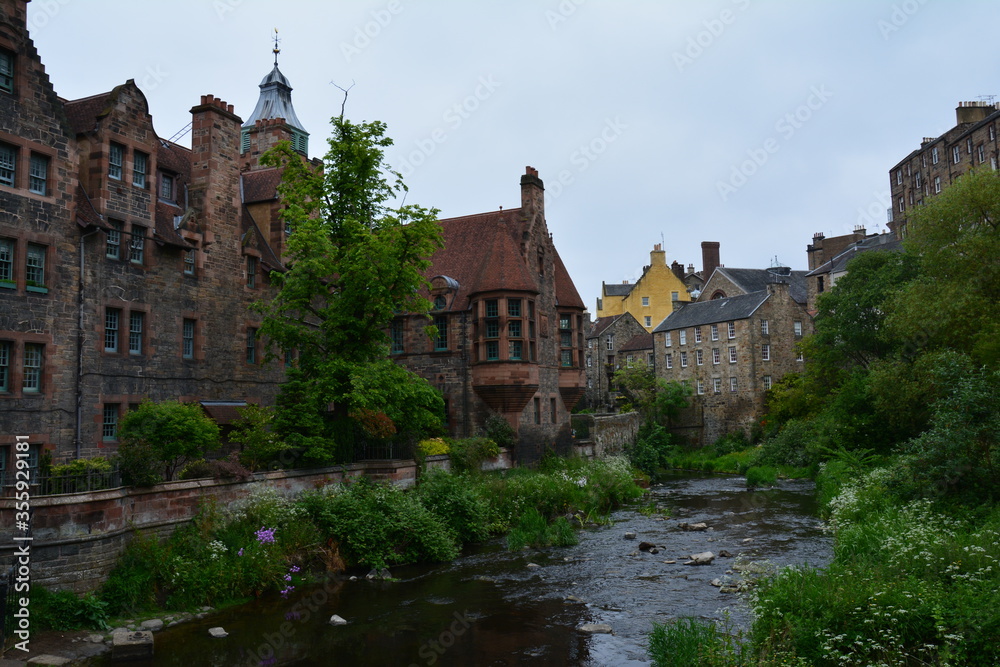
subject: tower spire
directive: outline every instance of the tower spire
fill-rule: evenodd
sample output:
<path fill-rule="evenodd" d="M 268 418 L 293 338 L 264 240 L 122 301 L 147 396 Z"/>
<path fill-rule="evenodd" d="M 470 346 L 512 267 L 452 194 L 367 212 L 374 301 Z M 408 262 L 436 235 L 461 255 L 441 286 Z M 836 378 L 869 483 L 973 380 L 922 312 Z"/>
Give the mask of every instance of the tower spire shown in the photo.
<path fill-rule="evenodd" d="M 278 33 L 278 29 L 274 27 L 274 45 L 272 50 L 274 55 L 274 64 L 276 68 L 278 64 L 278 54 L 280 53 Z"/>

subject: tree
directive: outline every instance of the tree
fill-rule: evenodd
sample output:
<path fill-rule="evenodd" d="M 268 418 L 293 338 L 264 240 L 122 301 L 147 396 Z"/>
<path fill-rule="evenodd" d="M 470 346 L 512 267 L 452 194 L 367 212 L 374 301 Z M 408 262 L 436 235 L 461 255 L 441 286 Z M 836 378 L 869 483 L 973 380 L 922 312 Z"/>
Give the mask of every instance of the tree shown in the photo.
<path fill-rule="evenodd" d="M 656 378 L 652 367 L 639 363 L 634 363 L 624 367 L 615 374 L 614 381 L 622 392 L 642 414 L 644 421 L 668 426 L 679 416 L 680 410 L 687 406 L 687 398 L 691 393 L 691 389 L 677 382 L 669 382 L 660 378 Z"/>
<path fill-rule="evenodd" d="M 443 244 L 436 210 L 412 205 L 390 206 L 391 201 L 406 190 L 400 176 L 385 164 L 382 151 L 391 144 L 382 122 L 354 124 L 342 117 L 332 118 L 333 136 L 320 168 L 312 166 L 284 141 L 262 157 L 262 163 L 280 168 L 284 176 L 279 187 L 285 224 L 292 230 L 287 242 L 287 272 L 271 274 L 280 291 L 271 302 L 256 304 L 255 309 L 264 315 L 261 331 L 271 347 L 295 354 L 296 372 L 281 393 L 295 396 L 294 408 L 300 418 L 290 423 L 279 416 L 275 427 L 292 445 L 305 447 L 308 456 L 318 462 L 327 462 L 343 455 L 344 441 L 352 441 L 351 417 L 373 407 L 424 430 L 439 426 L 444 402 L 425 381 L 406 371 L 389 368 L 387 328 L 396 313 L 428 313 L 431 304 L 421 295 L 430 256 Z M 279 399 L 279 410 L 294 401 Z M 304 420 L 314 429 L 296 425 Z"/>
<path fill-rule="evenodd" d="M 229 440 L 241 446 L 239 461 L 251 471 L 259 470 L 271 463 L 279 454 L 290 447 L 281 440 L 273 428 L 274 409 L 253 404 L 237 409 L 239 417 L 233 424 L 233 429 L 229 436 Z"/>
<path fill-rule="evenodd" d="M 137 409 L 128 411 L 121 421 L 119 431 L 119 454 L 127 461 L 150 461 L 162 466 L 164 480 L 171 480 L 175 472 L 189 461 L 201 458 L 208 452 L 220 448 L 220 433 L 217 424 L 207 416 L 199 405 L 169 401 L 158 403 L 144 401 Z M 156 483 L 156 474 L 151 471 L 134 470 L 133 483 L 145 484 Z"/>

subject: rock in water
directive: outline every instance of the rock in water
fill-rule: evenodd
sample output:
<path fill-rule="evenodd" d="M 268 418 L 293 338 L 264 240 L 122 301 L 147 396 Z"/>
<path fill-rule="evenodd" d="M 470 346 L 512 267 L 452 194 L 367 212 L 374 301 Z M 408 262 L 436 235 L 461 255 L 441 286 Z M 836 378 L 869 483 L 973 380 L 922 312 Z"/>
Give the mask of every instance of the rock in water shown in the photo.
<path fill-rule="evenodd" d="M 636 533 L 632 532 L 626 532 L 623 537 L 623 538 L 627 540 L 631 540 L 636 539 Z"/>
<path fill-rule="evenodd" d="M 214 627 L 209 629 L 209 633 L 211 637 L 218 638 L 223 638 L 229 635 L 222 627 Z"/>
<path fill-rule="evenodd" d="M 639 551 L 650 551 L 654 549 L 655 545 L 651 543 L 643 541 L 638 546 Z"/>
<path fill-rule="evenodd" d="M 704 531 L 709 529 L 706 523 L 702 522 L 690 524 L 686 522 L 683 522 L 677 525 L 681 530 L 690 531 Z"/>
<path fill-rule="evenodd" d="M 716 556 L 711 552 L 700 552 L 702 553 L 692 554 L 688 557 L 691 559 L 683 564 L 687 565 L 708 565 L 712 563 Z"/>
<path fill-rule="evenodd" d="M 592 634 L 612 634 L 613 632 L 611 627 L 607 624 L 600 623 L 602 624 L 584 624 L 577 627 L 579 631 Z"/>
<path fill-rule="evenodd" d="M 335 614 L 330 617 L 329 623 L 335 626 L 344 625 L 348 624 L 346 620 L 338 615 Z"/>

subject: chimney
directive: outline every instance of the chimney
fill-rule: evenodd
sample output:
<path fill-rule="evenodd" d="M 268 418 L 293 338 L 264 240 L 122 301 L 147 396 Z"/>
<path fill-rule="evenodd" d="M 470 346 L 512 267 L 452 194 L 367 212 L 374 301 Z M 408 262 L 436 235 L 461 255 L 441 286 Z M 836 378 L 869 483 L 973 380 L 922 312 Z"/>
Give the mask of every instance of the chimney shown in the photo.
<path fill-rule="evenodd" d="M 530 221 L 535 215 L 539 216 L 542 221 L 544 221 L 544 188 L 543 181 L 539 178 L 537 169 L 527 165 L 525 174 L 521 176 L 520 182 L 521 188 L 521 202 L 522 214 Z M 529 228 L 531 224 L 529 221 Z"/>
<path fill-rule="evenodd" d="M 982 101 L 967 101 L 965 102 L 960 102 L 956 110 L 956 119 L 958 124 L 975 123 L 986 119 L 992 112 L 996 110 L 996 106 Z"/>
<path fill-rule="evenodd" d="M 689 264 L 687 268 L 687 273 L 689 274 L 693 274 L 695 273 L 695 269 L 694 265 L 689 263 Z"/>
<path fill-rule="evenodd" d="M 653 250 L 650 254 L 650 266 L 659 265 L 666 266 L 665 256 L 665 252 L 662 248 L 661 244 L 655 244 Z"/>
<path fill-rule="evenodd" d="M 720 264 L 720 242 L 715 242 L 703 241 L 701 244 L 702 250 L 703 272 L 703 280 L 708 281 L 714 271 Z"/>
<path fill-rule="evenodd" d="M 677 278 L 683 281 L 684 275 L 684 267 L 678 261 L 674 260 L 671 265 L 671 270 Z"/>
<path fill-rule="evenodd" d="M 237 228 L 241 219 L 240 178 L 238 163 L 241 119 L 233 113 L 233 106 L 211 95 L 202 95 L 200 104 L 192 108 L 192 136 L 191 201 L 193 208 L 199 210 L 207 228 L 219 234 L 224 226 Z M 238 229 L 228 230 L 234 235 L 238 233 Z"/>

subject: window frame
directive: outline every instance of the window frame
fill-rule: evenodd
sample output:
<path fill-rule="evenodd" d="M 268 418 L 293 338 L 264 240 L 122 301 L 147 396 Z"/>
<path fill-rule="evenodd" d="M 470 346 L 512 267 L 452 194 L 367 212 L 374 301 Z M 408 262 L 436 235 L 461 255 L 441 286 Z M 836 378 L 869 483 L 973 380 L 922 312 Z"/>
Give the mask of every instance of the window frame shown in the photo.
<path fill-rule="evenodd" d="M 738 379 L 734 376 L 730 376 L 730 393 L 738 393 Z"/>
<path fill-rule="evenodd" d="M 114 442 L 118 440 L 118 426 L 120 415 L 121 403 L 106 403 L 102 405 L 102 426 L 101 439 L 105 442 Z"/>
<path fill-rule="evenodd" d="M 109 179 L 119 181 L 123 181 L 126 146 L 116 142 L 109 142 L 108 157 L 108 170 L 107 174 Z"/>
<path fill-rule="evenodd" d="M 443 315 L 436 315 L 434 318 L 434 324 L 437 329 L 437 333 L 434 340 L 434 351 L 438 352 L 442 351 L 446 351 L 449 349 L 448 340 L 448 318 Z"/>
<path fill-rule="evenodd" d="M 719 333 L 718 324 L 710 324 L 710 337 L 712 341 L 719 341 Z"/>
<path fill-rule="evenodd" d="M 17 184 L 17 165 L 19 152 L 17 146 L 4 142 L 0 142 L 0 185 L 14 188 Z M 3 156 L 6 152 L 6 158 Z"/>
<path fill-rule="evenodd" d="M 197 332 L 197 320 L 192 318 L 183 318 L 182 323 L 182 347 L 181 345 L 182 358 L 192 360 L 195 358 L 195 344 Z"/>
<path fill-rule="evenodd" d="M 45 357 L 44 344 L 30 342 L 26 342 L 23 347 L 22 382 L 22 394 L 41 394 L 43 389 L 43 373 Z"/>
<path fill-rule="evenodd" d="M 245 360 L 247 364 L 256 365 L 257 363 L 258 328 L 249 326 L 246 328 L 245 347 Z"/>
<path fill-rule="evenodd" d="M 736 364 L 738 360 L 737 346 L 728 346 L 729 355 L 728 355 L 730 364 Z"/>
<path fill-rule="evenodd" d="M 736 338 L 735 322 L 730 320 L 727 324 L 728 340 L 732 340 Z"/>
<path fill-rule="evenodd" d="M 720 348 L 712 348 L 713 365 L 717 365 L 721 364 L 721 352 Z"/>
<path fill-rule="evenodd" d="M 122 309 L 113 307 L 105 307 L 103 352 L 110 354 L 118 354 L 120 347 L 120 333 Z"/>
<path fill-rule="evenodd" d="M 0 48 L 0 92 L 2 92 L 13 95 L 15 91 L 16 61 L 17 57 L 16 53 L 4 48 Z"/>
<path fill-rule="evenodd" d="M 27 243 L 26 248 L 24 274 L 25 272 L 25 286 L 46 289 L 45 277 L 46 269 L 46 259 L 48 246 L 36 243 Z"/>
<path fill-rule="evenodd" d="M 28 185 L 29 192 L 43 196 L 49 196 L 48 179 L 51 158 L 44 154 L 32 151 L 29 156 Z M 35 167 L 41 164 L 41 173 L 39 174 Z"/>
<path fill-rule="evenodd" d="M 257 285 L 257 266 L 258 264 L 257 257 L 252 255 L 246 255 L 246 286 L 250 289 L 256 289 Z"/>
<path fill-rule="evenodd" d="M 6 340 L 0 340 L 0 393 L 11 393 L 11 362 L 13 358 L 13 353 L 14 345 L 12 341 Z"/>
<path fill-rule="evenodd" d="M 770 348 L 770 344 L 765 343 L 761 345 L 761 357 L 762 361 L 771 361 Z"/>
<path fill-rule="evenodd" d="M 145 261 L 146 226 L 132 224 L 130 228 L 129 259 L 129 263 L 137 265 L 144 265 Z"/>
<path fill-rule="evenodd" d="M 0 238 L 0 283 L 4 283 L 9 287 L 15 286 L 15 261 L 17 249 L 17 242 L 14 238 Z"/>
<path fill-rule="evenodd" d="M 108 219 L 109 228 L 106 232 L 106 237 L 105 258 L 116 260 L 121 260 L 121 242 L 124 231 L 124 223 L 118 220 Z"/>
<path fill-rule="evenodd" d="M 149 157 L 147 153 L 140 151 L 133 151 L 132 172 L 132 185 L 144 189 L 148 181 L 147 177 L 148 173 Z"/>
<path fill-rule="evenodd" d="M 128 351 L 129 355 L 138 356 L 144 354 L 145 318 L 145 312 L 141 311 L 129 311 L 129 328 Z"/>

